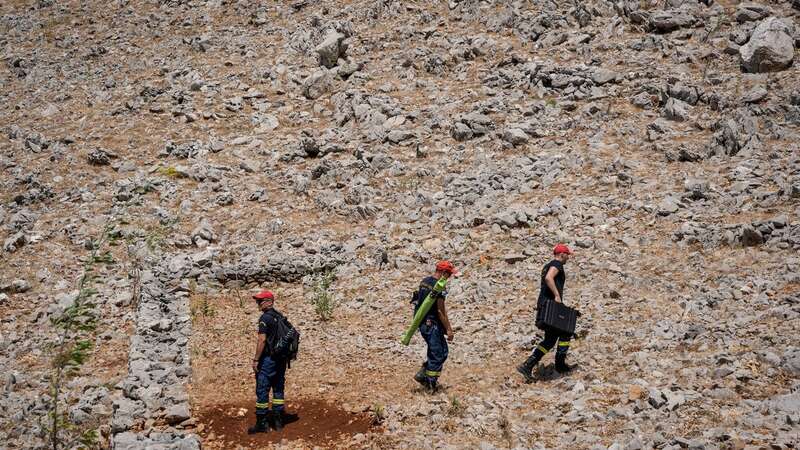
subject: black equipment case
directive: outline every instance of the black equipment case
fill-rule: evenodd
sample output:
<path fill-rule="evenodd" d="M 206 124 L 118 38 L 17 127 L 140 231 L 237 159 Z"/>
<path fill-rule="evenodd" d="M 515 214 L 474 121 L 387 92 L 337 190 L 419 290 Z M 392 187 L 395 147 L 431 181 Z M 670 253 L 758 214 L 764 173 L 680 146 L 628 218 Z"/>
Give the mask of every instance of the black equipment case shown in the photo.
<path fill-rule="evenodd" d="M 552 300 L 546 300 L 543 304 L 539 311 L 537 311 L 537 319 L 536 326 L 541 329 L 549 327 L 565 333 L 574 334 L 576 325 L 577 316 L 579 315 L 578 311 L 563 304 Z"/>

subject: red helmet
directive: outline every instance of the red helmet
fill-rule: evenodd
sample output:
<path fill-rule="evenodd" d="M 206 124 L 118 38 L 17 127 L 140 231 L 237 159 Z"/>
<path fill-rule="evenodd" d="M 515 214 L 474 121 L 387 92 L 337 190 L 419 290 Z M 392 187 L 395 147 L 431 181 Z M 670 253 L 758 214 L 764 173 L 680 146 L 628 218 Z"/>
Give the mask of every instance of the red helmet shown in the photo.
<path fill-rule="evenodd" d="M 564 244 L 558 244 L 554 247 L 553 251 L 554 255 L 562 254 L 563 253 L 572 255 L 570 254 L 574 253 Z"/>
<path fill-rule="evenodd" d="M 269 300 L 274 300 L 274 294 L 268 290 L 264 290 L 254 295 L 252 297 L 258 301 Z"/>
<path fill-rule="evenodd" d="M 455 275 L 456 274 L 456 270 L 454 266 L 451 262 L 444 260 L 445 261 L 441 261 L 436 264 L 436 271 L 444 273 L 447 273 L 451 275 Z"/>

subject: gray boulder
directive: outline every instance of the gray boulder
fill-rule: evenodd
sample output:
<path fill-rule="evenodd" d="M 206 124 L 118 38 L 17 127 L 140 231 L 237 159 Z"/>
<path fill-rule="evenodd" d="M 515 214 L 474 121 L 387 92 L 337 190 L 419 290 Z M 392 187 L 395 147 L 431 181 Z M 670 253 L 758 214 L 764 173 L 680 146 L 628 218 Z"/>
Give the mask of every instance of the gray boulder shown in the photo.
<path fill-rule="evenodd" d="M 791 66 L 794 55 L 793 30 L 792 24 L 787 21 L 774 17 L 770 17 L 759 24 L 754 31 L 749 41 L 739 48 L 741 66 L 743 71 L 753 73 L 781 71 Z"/>
<path fill-rule="evenodd" d="M 669 98 L 665 106 L 664 111 L 664 117 L 670 120 L 677 121 L 686 121 L 689 117 L 689 105 L 683 101 L 672 98 Z"/>
<path fill-rule="evenodd" d="M 772 9 L 767 6 L 753 2 L 742 2 L 737 7 L 735 14 L 736 20 L 741 23 L 745 22 L 761 20 L 767 17 L 772 13 Z"/>
<path fill-rule="evenodd" d="M 667 216 L 675 213 L 679 210 L 680 206 L 678 199 L 672 196 L 668 196 L 662 200 L 659 204 L 658 209 L 658 214 L 661 216 Z"/>
<path fill-rule="evenodd" d="M 697 20 L 687 9 L 672 9 L 672 10 L 658 11 L 654 12 L 650 17 L 649 22 L 650 28 L 657 32 L 664 33 L 673 31 L 680 28 L 693 27 Z"/>
<path fill-rule="evenodd" d="M 459 115 L 456 122 L 466 124 L 466 128 L 470 130 L 472 137 L 482 136 L 490 132 L 495 127 L 490 117 L 484 114 L 477 112 L 470 112 L 470 113 Z M 453 136 L 455 139 L 455 128 L 459 126 L 454 124 Z"/>
<path fill-rule="evenodd" d="M 747 103 L 757 103 L 761 101 L 767 97 L 768 91 L 762 86 L 756 86 L 745 93 L 742 97 L 742 102 Z"/>
<path fill-rule="evenodd" d="M 165 420 L 170 424 L 174 424 L 182 422 L 190 418 L 191 416 L 189 409 L 188 404 L 184 403 L 180 403 L 182 404 L 175 405 L 167 409 L 164 416 Z"/>
<path fill-rule="evenodd" d="M 698 101 L 700 97 L 700 93 L 696 87 L 688 85 L 680 81 L 676 81 L 675 83 L 668 86 L 667 91 L 668 96 L 678 99 L 691 105 L 695 105 Z"/>
<path fill-rule="evenodd" d="M 386 137 L 386 140 L 392 143 L 399 143 L 414 137 L 415 136 L 412 131 L 403 129 L 393 130 L 388 133 Z"/>
<path fill-rule="evenodd" d="M 668 410 L 673 411 L 675 410 L 686 402 L 686 396 L 679 392 L 672 392 L 668 390 L 662 392 L 667 401 L 666 406 Z"/>
<path fill-rule="evenodd" d="M 645 109 L 651 109 L 653 106 L 653 100 L 652 95 L 647 92 L 643 91 L 633 96 L 630 100 L 633 105 Z"/>
<path fill-rule="evenodd" d="M 20 279 L 16 279 L 9 283 L 4 283 L 0 284 L 0 292 L 5 292 L 13 294 L 26 292 L 31 289 L 30 283 L 25 280 Z"/>
<path fill-rule="evenodd" d="M 135 419 L 144 413 L 144 403 L 137 400 L 131 400 L 126 398 L 122 398 L 114 401 L 113 407 L 114 411 L 113 419 L 111 424 L 112 432 L 119 433 L 128 430 L 134 425 Z"/>
<path fill-rule="evenodd" d="M 465 124 L 461 122 L 455 122 L 451 130 L 451 136 L 457 141 L 462 142 L 473 138 L 473 133 L 471 129 Z"/>
<path fill-rule="evenodd" d="M 641 440 L 637 437 L 635 437 L 623 448 L 626 450 L 640 450 L 643 448 L 643 444 Z"/>
<path fill-rule="evenodd" d="M 191 434 L 186 436 L 178 442 L 178 450 L 201 450 L 201 442 L 199 436 Z"/>
<path fill-rule="evenodd" d="M 797 376 L 800 376 L 800 348 L 794 348 L 785 352 L 783 356 L 783 367 L 788 371 L 792 373 Z"/>
<path fill-rule="evenodd" d="M 655 388 L 648 388 L 648 399 L 647 397 L 648 402 L 653 408 L 657 409 L 661 407 L 668 402 L 666 398 L 661 391 Z"/>
<path fill-rule="evenodd" d="M 331 68 L 335 67 L 339 58 L 343 58 L 347 49 L 347 44 L 345 40 L 346 36 L 336 31 L 331 30 L 320 44 L 314 49 L 318 55 L 320 65 L 330 69 Z"/>
<path fill-rule="evenodd" d="M 304 80 L 302 87 L 303 95 L 307 98 L 313 100 L 317 99 L 326 93 L 330 91 L 333 80 L 329 70 L 321 69 L 316 71 Z"/>
<path fill-rule="evenodd" d="M 210 222 L 206 219 L 202 219 L 192 232 L 191 238 L 193 243 L 198 246 L 204 247 L 207 243 L 211 242 L 215 242 L 218 238 Z"/>
<path fill-rule="evenodd" d="M 741 244 L 746 247 L 756 246 L 760 245 L 764 243 L 764 239 L 760 231 L 754 228 L 750 224 L 743 227 L 740 239 Z"/>
<path fill-rule="evenodd" d="M 5 240 L 3 246 L 3 250 L 7 252 L 12 253 L 23 246 L 27 241 L 25 234 L 22 232 L 18 232 Z"/>
<path fill-rule="evenodd" d="M 512 128 L 504 131 L 502 138 L 509 143 L 514 146 L 520 145 L 526 143 L 528 140 L 528 136 L 525 132 L 518 128 Z"/>
<path fill-rule="evenodd" d="M 602 85 L 611 82 L 616 81 L 620 74 L 614 71 L 601 68 L 599 68 L 591 74 L 591 79 L 595 84 Z"/>
<path fill-rule="evenodd" d="M 777 412 L 794 413 L 800 410 L 800 392 L 796 392 L 774 397 L 766 402 L 773 412 Z"/>
<path fill-rule="evenodd" d="M 139 441 L 138 437 L 135 433 L 127 432 L 123 432 L 115 435 L 112 441 L 112 448 L 115 450 L 137 450 L 147 448 L 144 442 Z"/>

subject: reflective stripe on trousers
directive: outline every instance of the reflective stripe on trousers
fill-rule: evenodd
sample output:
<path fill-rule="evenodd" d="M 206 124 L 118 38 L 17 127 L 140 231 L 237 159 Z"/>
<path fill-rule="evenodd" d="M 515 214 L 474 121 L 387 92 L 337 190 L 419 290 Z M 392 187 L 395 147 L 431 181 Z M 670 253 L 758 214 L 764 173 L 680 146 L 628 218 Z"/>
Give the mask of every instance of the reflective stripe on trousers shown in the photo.
<path fill-rule="evenodd" d="M 283 411 L 285 400 L 284 395 L 286 364 L 286 361 L 276 361 L 265 355 L 259 363 L 258 370 L 256 377 L 256 415 L 266 414 L 269 410 L 269 394 L 272 390 L 272 410 L 277 411 Z"/>
<path fill-rule="evenodd" d="M 425 363 L 425 376 L 433 378 L 440 376 L 443 365 L 447 358 L 449 353 L 448 346 L 442 326 L 432 320 L 427 320 L 420 325 L 419 330 L 427 345 L 427 359 Z"/>

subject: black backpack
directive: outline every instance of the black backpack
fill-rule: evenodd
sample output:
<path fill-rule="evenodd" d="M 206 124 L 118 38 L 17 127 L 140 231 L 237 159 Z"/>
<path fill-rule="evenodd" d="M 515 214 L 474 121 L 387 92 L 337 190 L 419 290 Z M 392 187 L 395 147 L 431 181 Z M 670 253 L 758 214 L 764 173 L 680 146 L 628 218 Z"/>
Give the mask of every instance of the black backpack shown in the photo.
<path fill-rule="evenodd" d="M 423 280 L 420 284 L 419 288 L 412 293 L 412 297 L 410 302 L 408 302 L 414 306 L 414 313 L 415 313 L 424 300 L 428 293 L 429 293 L 433 290 L 434 286 L 431 285 Z M 421 295 L 425 291 L 427 291 L 425 296 Z"/>
<path fill-rule="evenodd" d="M 270 309 L 267 313 L 272 317 L 267 338 L 267 350 L 272 359 L 290 361 L 296 359 L 299 347 L 300 334 L 282 314 L 274 309 Z"/>

